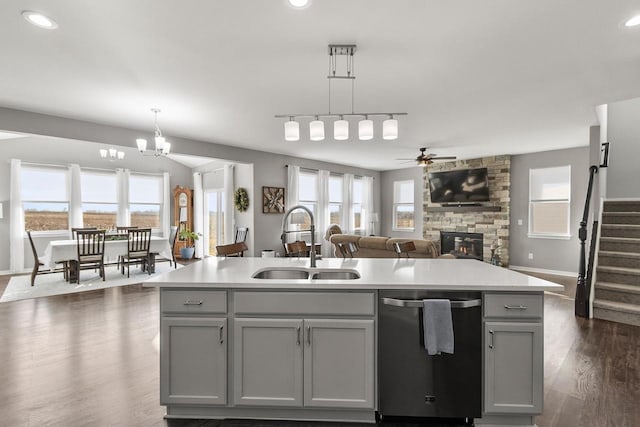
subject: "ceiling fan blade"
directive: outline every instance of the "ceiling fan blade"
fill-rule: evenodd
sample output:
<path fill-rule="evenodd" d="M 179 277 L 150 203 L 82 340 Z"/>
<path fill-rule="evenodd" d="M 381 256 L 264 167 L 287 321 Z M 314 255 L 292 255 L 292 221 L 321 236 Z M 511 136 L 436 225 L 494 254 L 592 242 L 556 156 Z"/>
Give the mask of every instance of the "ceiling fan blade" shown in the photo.
<path fill-rule="evenodd" d="M 397 158 L 394 160 L 405 161 L 413 161 L 416 159 L 412 158 Z"/>
<path fill-rule="evenodd" d="M 442 156 L 440 157 L 432 157 L 431 160 L 453 160 L 457 158 L 454 156 Z"/>

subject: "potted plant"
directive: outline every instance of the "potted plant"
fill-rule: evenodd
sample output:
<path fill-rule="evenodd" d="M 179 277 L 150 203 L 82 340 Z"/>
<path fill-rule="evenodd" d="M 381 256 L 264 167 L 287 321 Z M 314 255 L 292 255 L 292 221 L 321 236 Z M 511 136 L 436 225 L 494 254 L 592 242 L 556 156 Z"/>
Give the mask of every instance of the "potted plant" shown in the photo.
<path fill-rule="evenodd" d="M 199 233 L 194 232 L 187 229 L 183 229 L 185 230 L 180 231 L 178 235 L 180 240 L 185 240 L 187 241 L 185 246 L 180 248 L 181 259 L 190 259 L 194 256 L 195 248 L 195 241 L 199 239 Z"/>

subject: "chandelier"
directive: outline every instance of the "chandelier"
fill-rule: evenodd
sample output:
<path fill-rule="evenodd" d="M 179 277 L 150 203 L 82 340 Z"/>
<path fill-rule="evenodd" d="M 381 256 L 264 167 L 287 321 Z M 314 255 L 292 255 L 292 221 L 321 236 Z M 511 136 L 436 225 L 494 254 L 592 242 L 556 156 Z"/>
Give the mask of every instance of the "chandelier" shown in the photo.
<path fill-rule="evenodd" d="M 125 154 L 123 151 L 119 151 L 114 148 L 111 148 L 107 149 L 100 149 L 99 151 L 101 158 L 107 160 L 111 161 L 120 160 L 124 159 Z"/>
<path fill-rule="evenodd" d="M 155 116 L 155 137 L 154 135 L 155 148 L 152 150 L 147 150 L 147 140 L 141 138 L 136 140 L 138 151 L 142 154 L 146 156 L 156 156 L 154 157 L 165 156 L 170 153 L 171 144 L 167 142 L 160 129 L 158 123 L 158 114 L 162 111 L 156 107 L 151 109 Z"/>
<path fill-rule="evenodd" d="M 354 111 L 354 83 L 356 77 L 354 71 L 354 55 L 356 51 L 356 45 L 348 44 L 330 44 L 328 48 L 329 58 L 329 75 L 327 76 L 329 84 L 329 109 L 328 113 L 308 114 L 279 114 L 274 116 L 278 118 L 285 118 L 289 119 L 284 124 L 284 135 L 286 141 L 298 141 L 300 137 L 300 123 L 295 119 L 304 118 L 311 118 L 309 125 L 309 136 L 312 141 L 322 141 L 325 137 L 325 123 L 320 118 L 338 118 L 333 123 L 333 139 L 338 140 L 349 140 L 349 122 L 344 118 L 349 117 L 360 117 L 358 124 L 358 140 L 370 140 L 374 138 L 374 126 L 373 117 L 386 117 L 382 124 L 382 138 L 386 140 L 394 140 L 398 138 L 398 120 L 394 117 L 407 115 L 407 112 L 396 112 L 360 113 Z M 347 79 L 351 81 L 351 113 L 337 113 L 331 112 L 331 81 L 335 79 Z M 346 68 L 343 74 L 337 73 L 337 59 L 340 55 L 346 57 Z"/>

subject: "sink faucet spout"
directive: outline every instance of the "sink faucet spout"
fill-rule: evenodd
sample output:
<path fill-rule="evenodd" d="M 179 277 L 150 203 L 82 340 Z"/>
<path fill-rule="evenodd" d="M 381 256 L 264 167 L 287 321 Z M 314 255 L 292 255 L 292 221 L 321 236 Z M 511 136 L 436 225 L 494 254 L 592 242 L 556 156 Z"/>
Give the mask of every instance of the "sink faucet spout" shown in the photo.
<path fill-rule="evenodd" d="M 316 259 L 315 236 L 315 226 L 314 217 L 312 211 L 305 206 L 301 205 L 297 205 L 290 208 L 285 214 L 283 218 L 282 225 L 282 232 L 281 237 L 282 243 L 286 248 L 286 233 L 295 232 L 286 230 L 286 222 L 289 216 L 294 210 L 301 209 L 307 212 L 310 218 L 310 228 L 309 230 L 311 234 L 310 262 L 310 267 L 315 269 L 316 265 Z"/>

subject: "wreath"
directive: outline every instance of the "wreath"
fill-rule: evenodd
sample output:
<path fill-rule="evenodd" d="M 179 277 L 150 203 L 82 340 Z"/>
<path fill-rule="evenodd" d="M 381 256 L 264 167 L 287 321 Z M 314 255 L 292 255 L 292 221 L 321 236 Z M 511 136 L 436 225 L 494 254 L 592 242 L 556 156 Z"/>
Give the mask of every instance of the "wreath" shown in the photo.
<path fill-rule="evenodd" d="M 234 193 L 234 205 L 236 209 L 240 212 L 244 212 L 248 209 L 249 205 L 249 199 L 247 191 L 245 188 L 238 188 Z"/>

